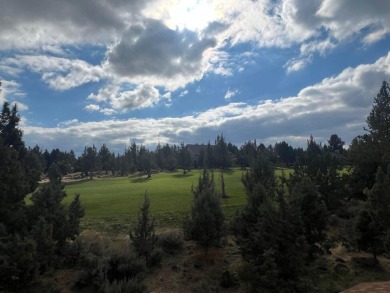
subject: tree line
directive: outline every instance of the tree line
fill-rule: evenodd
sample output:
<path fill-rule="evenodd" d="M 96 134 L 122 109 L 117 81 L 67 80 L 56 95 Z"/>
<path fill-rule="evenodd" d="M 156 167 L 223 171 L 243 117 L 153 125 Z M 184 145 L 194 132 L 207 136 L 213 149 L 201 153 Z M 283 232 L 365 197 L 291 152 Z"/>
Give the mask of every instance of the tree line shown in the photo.
<path fill-rule="evenodd" d="M 233 167 L 249 168 L 256 159 L 259 154 L 265 154 L 278 167 L 292 167 L 308 152 L 301 148 L 294 148 L 284 141 L 270 145 L 258 144 L 255 140 L 246 142 L 239 148 L 231 143 L 227 143 L 222 133 L 215 139 L 214 144 L 209 143 L 200 145 L 186 145 L 182 143 L 178 145 L 159 145 L 152 151 L 145 146 L 134 143 L 124 149 L 123 153 L 115 153 L 104 143 L 99 149 L 95 145 L 85 146 L 81 155 L 77 157 L 73 150 L 67 151 L 62 151 L 57 148 L 50 151 L 46 149 L 42 151 L 38 145 L 32 148 L 28 148 L 28 152 L 33 159 L 34 168 L 37 172 L 46 174 L 52 165 L 56 165 L 62 176 L 80 171 L 83 177 L 93 178 L 94 174 L 99 173 L 115 176 L 123 176 L 137 172 L 145 173 L 149 176 L 155 171 L 175 171 L 181 168 L 185 172 L 194 168 L 225 169 Z M 337 134 L 333 134 L 325 145 L 319 144 L 315 146 L 325 152 L 344 159 L 348 152 L 343 148 L 344 142 Z"/>

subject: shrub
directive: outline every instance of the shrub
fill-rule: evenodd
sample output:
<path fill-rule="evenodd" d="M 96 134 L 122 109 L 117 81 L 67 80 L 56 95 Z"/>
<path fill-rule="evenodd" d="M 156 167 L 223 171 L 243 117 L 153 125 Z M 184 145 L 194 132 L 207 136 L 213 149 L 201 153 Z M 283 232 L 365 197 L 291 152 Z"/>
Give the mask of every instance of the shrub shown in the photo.
<path fill-rule="evenodd" d="M 134 249 L 137 255 L 145 259 L 148 266 L 152 266 L 159 263 L 161 260 L 161 256 L 158 262 L 157 252 L 155 252 L 156 246 L 157 238 L 155 234 L 154 224 L 155 218 L 150 218 L 149 213 L 150 202 L 148 198 L 145 193 L 144 201 L 140 208 L 140 212 L 138 218 L 137 224 L 130 232 L 130 238 Z M 152 261 L 152 254 L 154 254 Z"/>
<path fill-rule="evenodd" d="M 136 293 L 140 293 L 145 292 L 146 288 L 146 286 L 142 283 L 142 279 L 141 279 L 137 277 L 133 277 L 133 278 L 121 280 L 116 280 L 113 282 L 106 281 L 103 286 L 102 291 L 102 292 L 107 293 L 129 293 L 127 292 Z"/>
<path fill-rule="evenodd" d="M 106 279 L 110 282 L 120 281 L 125 280 L 130 278 L 139 277 L 143 276 L 147 270 L 146 266 L 145 259 L 138 256 L 133 252 L 129 249 L 121 248 L 123 249 L 116 249 L 112 254 L 109 259 L 107 263 L 106 274 Z"/>
<path fill-rule="evenodd" d="M 165 252 L 171 254 L 175 254 L 179 251 L 183 249 L 184 243 L 183 237 L 182 234 L 177 231 L 172 230 L 158 235 L 158 244 L 164 251 Z"/>

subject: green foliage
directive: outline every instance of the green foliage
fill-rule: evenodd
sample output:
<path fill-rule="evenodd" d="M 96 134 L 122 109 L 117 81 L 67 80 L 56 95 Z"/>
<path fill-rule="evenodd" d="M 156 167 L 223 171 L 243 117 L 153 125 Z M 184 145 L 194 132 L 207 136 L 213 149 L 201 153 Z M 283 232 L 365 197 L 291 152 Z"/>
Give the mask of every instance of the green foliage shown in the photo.
<path fill-rule="evenodd" d="M 81 194 L 76 194 L 73 201 L 71 203 L 68 210 L 68 226 L 69 230 L 68 234 L 70 238 L 74 240 L 76 236 L 80 234 L 80 222 L 81 218 L 83 218 L 85 214 L 85 210 L 83 206 L 81 206 L 80 195 Z"/>
<path fill-rule="evenodd" d="M 193 200 L 190 217 L 184 222 L 184 232 L 187 237 L 198 242 L 204 249 L 206 254 L 207 254 L 209 247 L 215 244 L 220 240 L 224 233 L 224 217 L 221 206 L 220 199 L 216 194 L 214 190 L 214 185 L 213 174 L 211 177 L 207 169 L 204 169 L 203 174 L 199 179 L 199 183 L 196 188 L 192 188 L 193 196 Z"/>
<path fill-rule="evenodd" d="M 10 109 L 10 102 L 4 102 L 2 110 L 0 114 L 0 137 L 2 138 L 4 145 L 12 148 L 19 152 L 23 151 L 25 148 L 24 143 L 22 139 L 22 131 L 18 127 L 20 121 L 20 117 L 18 113 L 17 104 L 14 104 Z"/>
<path fill-rule="evenodd" d="M 312 256 L 315 252 L 320 252 L 324 250 L 322 247 L 326 239 L 327 218 L 328 216 L 326 207 L 321 198 L 316 186 L 312 183 L 308 181 L 304 181 L 295 185 L 292 192 L 289 197 L 290 207 L 295 210 L 297 216 L 302 222 L 304 229 L 304 233 L 306 241 L 310 248 L 309 252 Z"/>
<path fill-rule="evenodd" d="M 306 274 L 305 260 L 307 256 L 307 247 L 302 226 L 299 215 L 297 215 L 295 209 L 288 204 L 284 199 L 283 194 L 279 194 L 278 200 L 274 201 L 271 196 L 267 193 L 264 187 L 259 183 L 252 191 L 248 199 L 248 204 L 241 214 L 237 215 L 234 231 L 244 260 L 243 273 L 247 282 L 251 285 L 251 292 L 306 292 L 303 290 L 298 290 L 301 284 L 301 278 Z"/>
<path fill-rule="evenodd" d="M 345 177 L 341 173 L 342 166 L 338 157 L 333 153 L 321 147 L 321 145 L 317 144 L 313 137 L 311 136 L 307 144 L 307 148 L 299 159 L 294 167 L 294 173 L 290 175 L 290 191 L 297 183 L 301 183 L 307 181 L 311 182 L 317 186 L 321 199 L 325 204 L 328 210 L 333 211 L 340 208 L 342 200 L 346 198 L 344 189 L 345 181 Z"/>
<path fill-rule="evenodd" d="M 332 134 L 329 140 L 328 141 L 329 150 L 332 152 L 337 153 L 343 153 L 344 150 L 343 147 L 345 143 L 337 134 Z"/>
<path fill-rule="evenodd" d="M 56 243 L 53 237 L 53 225 L 48 223 L 41 215 L 37 222 L 32 229 L 32 236 L 36 243 L 36 250 L 37 258 L 39 261 L 39 269 L 41 273 L 44 273 L 54 266 L 56 260 L 55 253 Z"/>
<path fill-rule="evenodd" d="M 47 224 L 52 225 L 53 229 L 53 238 L 57 243 L 58 247 L 62 247 L 65 243 L 68 236 L 68 229 L 67 210 L 63 204 L 62 206 L 62 200 L 66 195 L 60 182 L 55 181 L 43 186 L 31 196 L 32 204 L 29 208 L 30 220 L 31 223 L 38 221 L 41 217 L 45 220 Z"/>
<path fill-rule="evenodd" d="M 182 234 L 177 231 L 173 230 L 169 230 L 171 231 L 165 232 L 163 233 L 158 235 L 158 244 L 164 251 L 165 252 L 170 254 L 174 254 L 183 249 L 184 244 L 184 240 Z"/>
<path fill-rule="evenodd" d="M 259 184 L 260 182 L 267 191 L 272 193 L 275 185 L 275 169 L 273 165 L 266 155 L 259 153 L 256 159 L 253 163 L 250 170 L 245 173 L 242 177 L 242 182 L 246 190 L 246 194 L 251 194 L 253 190 L 255 185 Z"/>
<path fill-rule="evenodd" d="M 146 288 L 142 281 L 147 271 L 145 259 L 136 255 L 132 249 L 127 245 L 118 246 L 99 235 L 87 235 L 78 237 L 71 247 L 68 252 L 74 260 L 77 266 L 84 271 L 77 282 L 76 287 L 81 290 L 89 290 L 93 289 L 96 292 L 143 292 Z"/>
<path fill-rule="evenodd" d="M 372 109 L 367 118 L 367 122 L 368 130 L 370 134 L 374 140 L 380 143 L 389 143 L 390 139 L 390 89 L 389 84 L 384 80 L 381 87 L 377 95 L 374 99 L 374 103 Z"/>
<path fill-rule="evenodd" d="M 154 218 L 150 219 L 149 213 L 150 203 L 149 198 L 145 195 L 144 200 L 142 205 L 140 206 L 140 210 L 137 223 L 134 230 L 130 231 L 130 238 L 135 251 L 138 256 L 145 258 L 147 265 L 151 266 L 159 263 L 162 258 L 158 259 L 158 253 L 155 251 L 156 247 L 157 238 L 155 234 L 154 222 L 155 220 Z"/>
<path fill-rule="evenodd" d="M 385 252 L 385 248 L 388 247 L 388 236 L 390 233 L 390 164 L 386 175 L 379 166 L 376 176 L 375 184 L 368 194 L 368 199 L 363 210 L 361 212 L 358 218 L 356 227 L 357 233 L 357 244 L 360 249 L 371 252 L 375 261 L 377 260 L 377 255 Z"/>
<path fill-rule="evenodd" d="M 7 234 L 4 226 L 0 223 L 0 272 L 1 270 L 0 279 L 0 291 L 22 291 L 22 289 L 27 288 L 34 282 L 38 274 L 38 263 L 36 253 L 36 242 L 30 238 L 24 238 L 17 234 Z"/>
<path fill-rule="evenodd" d="M 390 163 L 390 91 L 389 84 L 384 81 L 374 101 L 371 111 L 366 120 L 368 129 L 368 133 L 357 137 L 352 142 L 349 152 L 349 160 L 353 168 L 352 176 L 350 186 L 352 196 L 361 199 L 366 199 L 363 190 L 367 188 L 371 189 L 375 182 L 375 175 L 379 166 L 385 169 Z"/>

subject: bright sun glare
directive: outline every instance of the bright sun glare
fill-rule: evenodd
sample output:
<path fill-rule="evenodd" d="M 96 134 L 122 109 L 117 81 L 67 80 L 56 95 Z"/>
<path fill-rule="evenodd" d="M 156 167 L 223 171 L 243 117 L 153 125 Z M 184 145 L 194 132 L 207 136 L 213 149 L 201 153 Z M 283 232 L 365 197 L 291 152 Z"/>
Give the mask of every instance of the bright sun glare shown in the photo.
<path fill-rule="evenodd" d="M 208 24 L 214 19 L 215 15 L 215 10 L 212 4 L 207 0 L 187 0 L 183 1 L 178 1 L 176 5 L 173 6 L 170 12 L 171 16 L 169 25 L 179 29 L 186 29 L 194 31 L 199 31 L 207 27 Z"/>

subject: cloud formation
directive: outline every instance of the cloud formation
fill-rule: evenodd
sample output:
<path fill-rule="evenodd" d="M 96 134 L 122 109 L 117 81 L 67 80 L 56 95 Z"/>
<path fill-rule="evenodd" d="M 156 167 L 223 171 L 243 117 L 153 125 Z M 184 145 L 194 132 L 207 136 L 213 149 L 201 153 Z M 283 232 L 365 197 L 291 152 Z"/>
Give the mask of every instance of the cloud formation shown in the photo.
<path fill-rule="evenodd" d="M 90 83 L 102 82 L 103 86 L 89 95 L 105 114 L 117 111 L 150 107 L 164 99 L 164 95 L 151 90 L 159 88 L 169 92 L 184 88 L 188 85 L 205 77 L 208 73 L 228 77 L 245 70 L 246 62 L 253 60 L 253 52 L 237 56 L 227 50 L 245 44 L 250 44 L 258 48 L 285 48 L 300 47 L 298 54 L 286 62 L 284 67 L 287 73 L 293 73 L 307 67 L 317 55 L 326 55 L 343 43 L 357 38 L 365 47 L 384 38 L 390 31 L 390 2 L 386 0 L 317 0 L 313 1 L 297 0 L 269 0 L 249 1 L 227 0 L 223 2 L 210 0 L 201 1 L 159 0 L 144 1 L 138 0 L 86 0 L 82 1 L 38 0 L 32 3 L 21 0 L 14 0 L 0 6 L 0 54 L 5 53 L 0 62 L 0 70 L 9 77 L 19 76 L 28 71 L 40 74 L 42 79 L 51 89 L 64 91 Z M 104 56 L 94 62 L 78 52 L 84 47 L 99 48 Z M 129 88 L 143 88 L 150 85 L 149 91 L 142 97 Z M 84 108 L 90 111 L 91 107 Z"/>
<path fill-rule="evenodd" d="M 250 139 L 256 139 L 260 142 L 271 143 L 284 140 L 295 145 L 305 145 L 307 139 L 311 134 L 315 136 L 317 140 L 325 142 L 332 134 L 336 133 L 348 143 L 355 136 L 363 133 L 363 127 L 374 97 L 380 88 L 381 80 L 390 80 L 390 52 L 385 56 L 379 58 L 375 63 L 362 65 L 352 68 L 347 68 L 334 77 L 324 79 L 318 83 L 303 89 L 295 96 L 289 97 L 274 101 L 266 100 L 254 105 L 243 103 L 231 103 L 225 106 L 216 107 L 195 115 L 154 119 L 107 120 L 99 122 L 89 122 L 55 128 L 32 127 L 27 125 L 23 126 L 26 140 L 30 146 L 45 141 L 44 147 L 72 148 L 76 151 L 81 151 L 80 139 L 85 144 L 94 144 L 99 145 L 106 143 L 112 147 L 121 150 L 132 141 L 152 146 L 158 143 L 189 143 L 213 141 L 222 131 L 229 141 L 238 144 Z M 154 92 L 151 88 L 145 86 L 142 90 Z"/>

